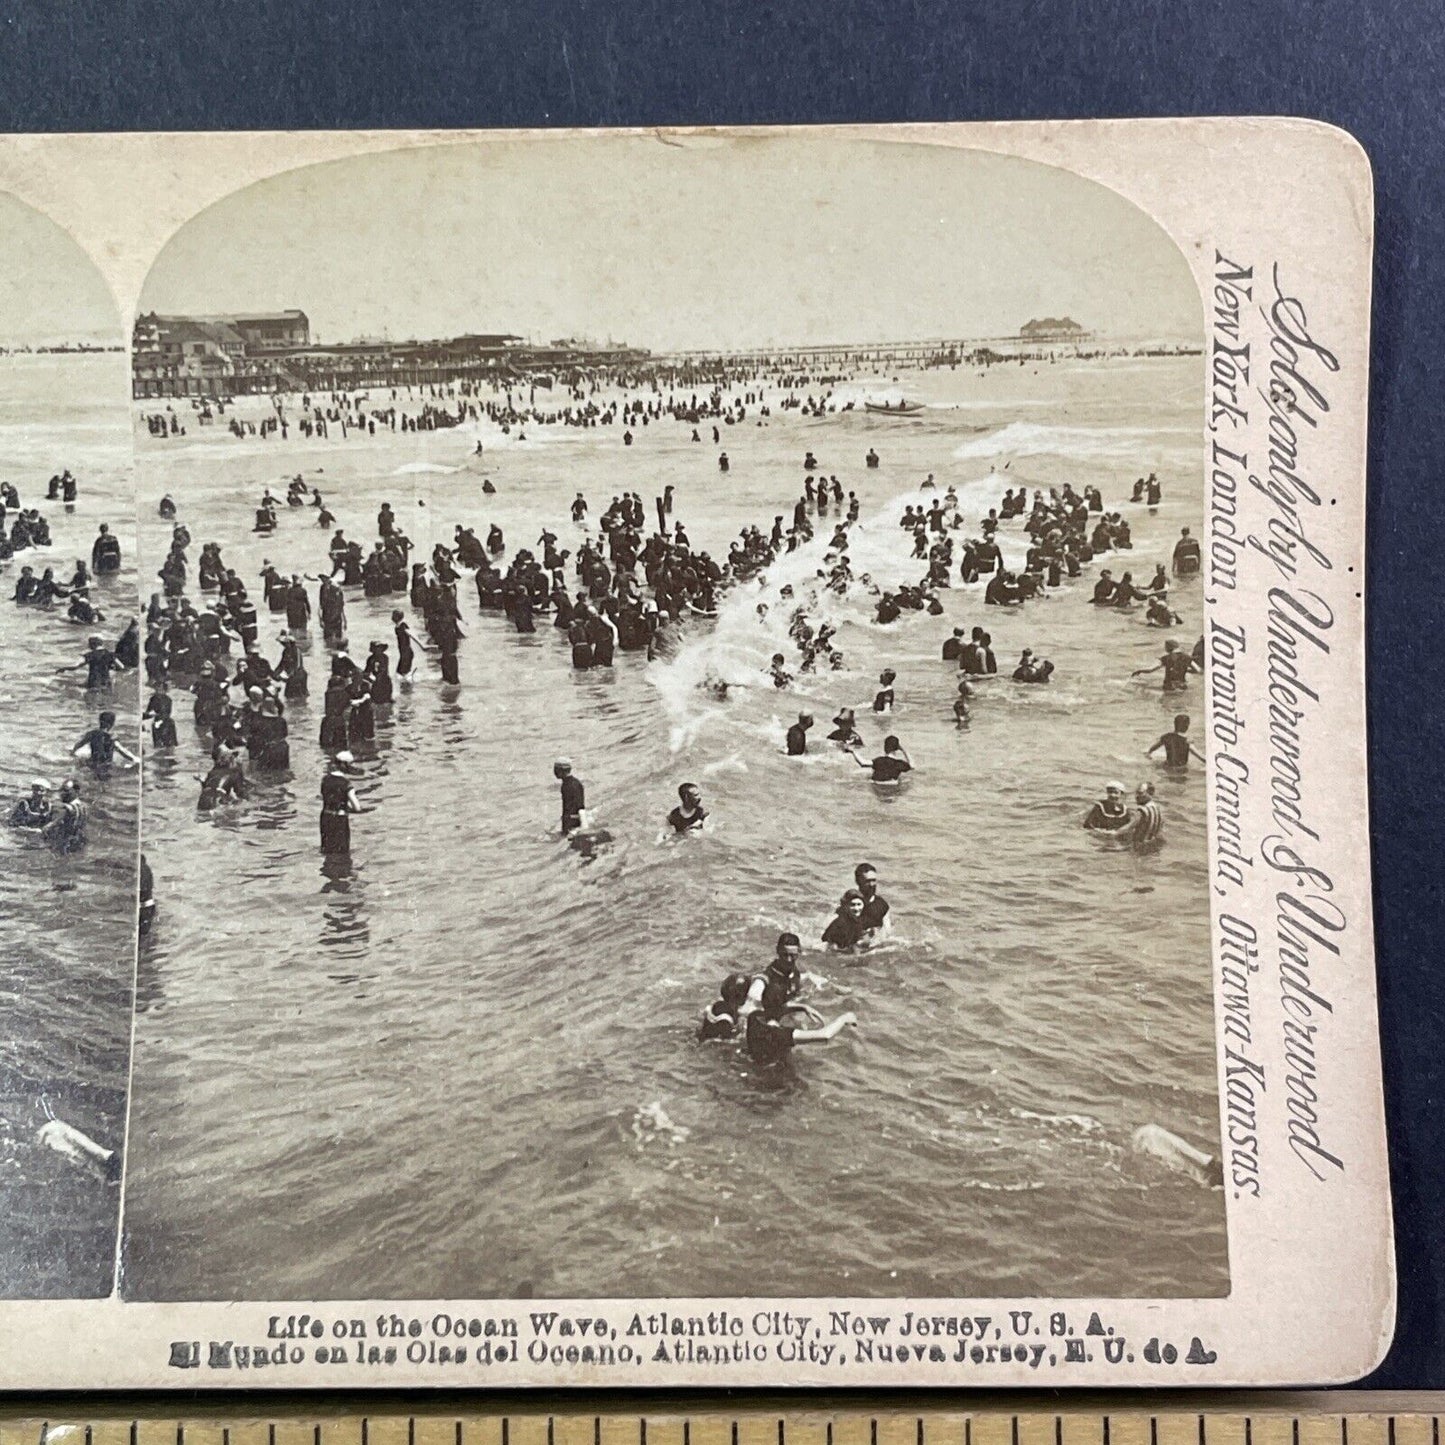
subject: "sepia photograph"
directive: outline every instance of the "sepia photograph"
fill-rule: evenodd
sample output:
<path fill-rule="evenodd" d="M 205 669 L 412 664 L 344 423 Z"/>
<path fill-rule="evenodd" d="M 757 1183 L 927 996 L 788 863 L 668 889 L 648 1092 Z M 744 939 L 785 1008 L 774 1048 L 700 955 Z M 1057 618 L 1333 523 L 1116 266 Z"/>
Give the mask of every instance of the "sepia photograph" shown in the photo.
<path fill-rule="evenodd" d="M 128 323 L 132 499 L 92 449 L 113 443 L 112 362 L 5 358 L 4 409 L 52 419 L 55 446 L 23 473 L 21 506 L 66 466 L 81 480 L 75 511 L 50 508 L 65 586 L 112 499 L 134 512 L 99 645 L 125 666 L 96 693 L 55 669 L 83 654 L 87 629 L 21 608 L 4 625 L 69 710 L 64 727 L 14 698 L 9 789 L 56 774 L 103 701 L 143 760 L 143 883 L 120 1279 L 123 1300 L 1218 1297 L 1230 1293 L 1211 940 L 1203 592 L 1205 301 L 1178 243 L 1133 201 L 1068 169 L 1001 153 L 802 134 L 436 140 L 299 167 L 236 190 L 187 221 L 159 252 Z M 131 757 L 116 744 L 115 774 L 91 809 L 85 868 L 134 841 Z M 52 850 L 15 840 L 36 925 L 82 907 Z M 115 1122 L 89 1093 L 73 1121 L 108 1144 Z M 140 613 L 139 663 L 114 642 L 129 606 Z M 58 1000 L 27 999 L 40 1053 Z M 107 1059 L 107 1018 L 67 1032 Z M 69 966 L 98 967 L 93 917 Z"/>
<path fill-rule="evenodd" d="M 125 331 L 104 278 L 80 247 L 54 222 L 9 195 L 0 197 L 0 555 L 0 816 L 0 1094 L 0 1299 L 104 1297 L 113 1291 L 135 958 L 140 771 L 135 500 Z"/>

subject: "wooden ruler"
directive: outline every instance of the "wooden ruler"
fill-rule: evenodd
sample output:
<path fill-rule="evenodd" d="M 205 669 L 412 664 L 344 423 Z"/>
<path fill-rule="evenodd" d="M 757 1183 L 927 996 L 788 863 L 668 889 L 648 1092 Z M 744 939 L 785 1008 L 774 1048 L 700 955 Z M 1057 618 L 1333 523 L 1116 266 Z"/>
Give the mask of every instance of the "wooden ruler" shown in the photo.
<path fill-rule="evenodd" d="M 0 1445 L 1440 1445 L 1445 1394 L 1259 1393 L 1142 1393 L 1134 1395 L 848 1396 L 829 1401 L 815 1395 L 718 1397 L 455 1396 L 393 1404 L 380 1397 L 211 1396 L 200 1404 L 193 1395 L 168 1403 L 150 1395 L 141 1406 L 89 1396 L 0 1408 Z"/>

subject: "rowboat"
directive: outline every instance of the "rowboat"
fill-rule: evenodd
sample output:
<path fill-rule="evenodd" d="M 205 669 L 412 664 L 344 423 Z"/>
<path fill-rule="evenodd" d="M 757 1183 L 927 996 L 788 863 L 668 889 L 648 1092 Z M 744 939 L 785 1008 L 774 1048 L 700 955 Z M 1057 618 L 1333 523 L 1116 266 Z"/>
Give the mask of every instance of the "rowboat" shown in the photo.
<path fill-rule="evenodd" d="M 865 401 L 865 410 L 870 414 L 894 417 L 918 417 L 924 410 L 923 405 L 900 400 L 896 405 L 884 402 L 880 403 Z"/>

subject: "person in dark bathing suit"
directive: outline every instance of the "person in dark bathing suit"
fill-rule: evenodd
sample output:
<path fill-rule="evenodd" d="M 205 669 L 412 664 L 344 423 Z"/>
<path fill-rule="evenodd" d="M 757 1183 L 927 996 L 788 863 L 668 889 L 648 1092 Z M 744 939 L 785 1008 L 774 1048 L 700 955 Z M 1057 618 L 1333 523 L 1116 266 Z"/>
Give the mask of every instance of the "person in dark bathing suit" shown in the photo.
<path fill-rule="evenodd" d="M 38 779 L 31 783 L 31 792 L 29 796 L 21 799 L 14 805 L 9 818 L 10 826 L 32 831 L 43 830 L 53 818 L 53 809 L 50 799 L 50 785 L 45 779 Z"/>
<path fill-rule="evenodd" d="M 375 735 L 375 717 L 368 676 L 363 672 L 353 670 L 349 689 L 347 725 L 347 744 L 353 751 L 374 741 Z"/>
<path fill-rule="evenodd" d="M 1200 570 L 1201 562 L 1201 550 L 1199 542 L 1191 535 L 1189 527 L 1181 529 L 1181 534 L 1173 549 L 1172 564 L 1175 575 L 1186 576 L 1197 574 Z"/>
<path fill-rule="evenodd" d="M 857 730 L 855 709 L 841 708 L 834 720 L 834 731 L 828 735 L 828 740 L 840 743 L 845 747 L 862 745 L 862 738 Z"/>
<path fill-rule="evenodd" d="M 667 820 L 674 832 L 678 834 L 701 830 L 709 814 L 703 806 L 700 791 L 695 784 L 685 783 L 678 788 L 680 804 L 672 809 Z"/>
<path fill-rule="evenodd" d="M 582 782 L 574 775 L 572 761 L 567 758 L 558 758 L 554 764 L 553 773 L 560 783 L 561 805 L 561 830 L 564 836 L 572 834 L 582 828 L 585 820 L 585 791 Z"/>
<path fill-rule="evenodd" d="M 152 871 L 144 854 L 140 858 L 138 898 L 138 933 L 143 937 L 149 934 L 152 930 L 157 910 L 154 894 L 154 879 Z"/>
<path fill-rule="evenodd" d="M 960 677 L 958 683 L 958 691 L 952 705 L 955 720 L 956 728 L 961 729 L 965 727 L 970 719 L 970 711 L 969 704 L 973 691 L 972 687 L 966 677 Z"/>
<path fill-rule="evenodd" d="M 845 1011 L 826 1025 L 815 1009 L 797 999 L 802 980 L 797 967 L 800 945 L 796 934 L 786 933 L 779 936 L 776 956 L 765 973 L 753 980 L 746 999 L 739 1009 L 739 1019 L 745 1022 L 745 1041 L 748 1055 L 756 1064 L 771 1065 L 781 1063 L 796 1045 L 831 1041 L 846 1027 L 856 1025 L 856 1015 Z M 815 1027 L 799 1028 L 787 1022 L 788 1015 L 802 1013 L 815 1023 Z"/>
<path fill-rule="evenodd" d="M 897 784 L 904 774 L 914 769 L 898 737 L 891 735 L 884 740 L 884 752 L 866 763 L 855 751 L 850 753 L 860 768 L 871 769 L 873 783 Z"/>
<path fill-rule="evenodd" d="M 328 680 L 324 698 L 324 710 L 320 728 L 319 745 L 324 751 L 333 752 L 346 748 L 348 739 L 347 723 L 350 706 L 350 682 L 347 674 L 334 668 Z"/>
<path fill-rule="evenodd" d="M 350 815 L 361 810 L 348 775 L 341 761 L 333 758 L 321 781 L 320 847 L 323 853 L 330 855 L 349 854 L 351 846 Z"/>
<path fill-rule="evenodd" d="M 394 610 L 391 614 L 397 646 L 397 661 L 395 670 L 397 678 L 407 680 L 414 674 L 416 664 L 415 647 L 420 645 L 411 633 L 404 614 L 399 610 Z"/>
<path fill-rule="evenodd" d="M 92 548 L 91 570 L 97 576 L 115 573 L 121 569 L 121 549 L 118 539 L 110 532 L 107 524 L 102 523 Z"/>
<path fill-rule="evenodd" d="M 1163 671 L 1163 691 L 1181 691 L 1186 685 L 1189 674 L 1202 672 L 1191 656 L 1180 649 L 1177 642 L 1171 640 L 1164 643 L 1165 650 L 1160 659 L 1153 667 L 1133 670 L 1130 677 L 1139 677 L 1158 671 Z"/>
<path fill-rule="evenodd" d="M 814 719 L 810 713 L 800 713 L 797 722 L 788 728 L 786 738 L 786 749 L 788 756 L 802 756 L 807 754 L 807 732 L 813 725 Z"/>
<path fill-rule="evenodd" d="M 873 703 L 873 712 L 878 713 L 891 712 L 894 706 L 895 696 L 893 685 L 896 680 L 896 673 L 892 668 L 882 671 L 879 678 L 880 688 L 876 693 Z"/>
<path fill-rule="evenodd" d="M 1124 788 L 1121 782 L 1111 782 L 1106 785 L 1105 798 L 1095 802 L 1083 823 L 1084 828 L 1090 831 L 1107 832 L 1117 832 L 1127 826 L 1132 816 L 1124 800 Z"/>
<path fill-rule="evenodd" d="M 168 685 L 159 679 L 153 686 L 153 690 L 142 717 L 143 721 L 150 721 L 152 746 L 156 748 L 168 748 L 177 746 L 178 740 L 173 714 L 173 702 L 169 695 Z"/>
<path fill-rule="evenodd" d="M 372 703 L 379 706 L 388 705 L 393 701 L 394 691 L 387 655 L 387 643 L 378 640 L 370 643 L 369 654 L 364 670 L 369 686 Z"/>
<path fill-rule="evenodd" d="M 876 867 L 867 861 L 856 865 L 854 872 L 855 888 L 865 902 L 860 921 L 863 927 L 876 932 L 886 928 L 890 905 L 878 890 L 878 872 Z"/>
<path fill-rule="evenodd" d="M 103 639 L 96 634 L 89 638 L 88 648 L 80 662 L 65 670 L 78 670 L 81 666 L 87 669 L 86 691 L 107 690 L 111 687 L 111 674 L 123 667 L 114 652 L 104 646 Z"/>
<path fill-rule="evenodd" d="M 1164 765 L 1171 769 L 1182 769 L 1187 767 L 1191 754 L 1200 762 L 1206 762 L 1204 755 L 1199 752 L 1187 735 L 1191 718 L 1185 714 L 1177 714 L 1174 720 L 1173 730 L 1163 735 L 1145 753 L 1149 758 L 1162 749 L 1164 753 Z"/>
<path fill-rule="evenodd" d="M 751 980 L 746 974 L 732 973 L 722 981 L 718 998 L 704 1012 L 700 1020 L 697 1037 L 699 1042 L 731 1039 L 736 1035 L 739 1011 L 746 1000 Z"/>
<path fill-rule="evenodd" d="M 862 894 L 855 889 L 850 889 L 842 895 L 835 917 L 829 922 L 822 935 L 822 942 L 832 950 L 842 952 L 853 952 L 866 941 L 869 931 L 861 922 L 865 904 Z"/>
<path fill-rule="evenodd" d="M 113 731 L 117 715 L 112 711 L 107 710 L 100 713 L 97 726 L 88 731 L 71 750 L 71 756 L 77 756 L 83 748 L 88 750 L 88 761 L 93 770 L 99 771 L 109 768 L 118 753 L 131 766 L 138 765 L 139 759 L 125 748 L 115 737 Z"/>

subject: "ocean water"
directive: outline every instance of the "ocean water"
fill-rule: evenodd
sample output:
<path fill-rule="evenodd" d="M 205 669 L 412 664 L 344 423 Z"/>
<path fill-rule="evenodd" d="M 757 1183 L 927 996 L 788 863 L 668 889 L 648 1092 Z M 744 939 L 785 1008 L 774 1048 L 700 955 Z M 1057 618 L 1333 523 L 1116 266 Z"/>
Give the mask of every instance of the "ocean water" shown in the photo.
<path fill-rule="evenodd" d="M 23 506 L 38 506 L 51 524 L 53 545 L 0 565 L 0 807 L 5 815 L 38 775 L 57 785 L 71 773 L 80 777 L 89 812 L 87 848 L 59 856 L 35 836 L 0 826 L 0 1294 L 7 1297 L 92 1296 L 111 1292 L 120 1191 L 117 1184 L 42 1146 L 35 1137 L 51 1112 L 107 1148 L 119 1150 L 123 1141 L 134 963 L 139 777 L 125 770 L 101 780 L 68 754 L 104 705 L 118 711 L 117 735 L 137 752 L 136 677 L 123 674 L 107 696 L 85 693 L 85 672 L 57 672 L 79 658 L 93 629 L 113 642 L 135 611 L 135 536 L 127 361 L 121 354 L 0 356 L 0 478 L 17 484 Z M 125 567 L 91 589 L 107 620 L 94 629 L 65 621 L 63 602 L 49 613 L 10 602 L 20 565 L 52 566 L 63 584 L 89 550 L 102 520 L 121 538 Z M 68 466 L 81 483 L 74 509 L 44 500 L 48 477 Z"/>
<path fill-rule="evenodd" d="M 727 597 L 717 621 L 693 619 L 654 662 L 619 651 L 615 669 L 578 674 L 546 617 L 521 637 L 462 584 L 461 688 L 443 688 L 431 659 L 380 722 L 376 757 L 363 763 L 350 863 L 325 862 L 317 843 L 322 642 L 310 634 L 311 704 L 292 708 L 292 770 L 237 806 L 196 812 L 205 753 L 179 697 L 180 748 L 147 760 L 145 833 L 161 914 L 140 954 L 122 1291 L 135 1298 L 1220 1294 L 1228 1289 L 1223 1195 L 1130 1150 L 1135 1128 L 1154 1122 L 1213 1152 L 1218 1140 L 1206 887 L 1204 770 L 1169 777 L 1143 757 L 1178 709 L 1153 679 L 1127 679 L 1158 656 L 1163 634 L 1086 604 L 1093 573 L 1022 609 L 984 609 L 980 588 L 953 587 L 943 616 L 876 626 L 867 598 L 829 600 L 847 666 L 775 692 L 761 670 L 786 639 L 777 588 L 817 569 L 821 540 Z M 854 564 L 886 586 L 921 574 L 895 518 L 929 472 L 980 517 L 1009 484 L 1096 484 L 1134 523 L 1134 571 L 1146 578 L 1202 510 L 1197 358 L 860 377 L 844 396 L 907 395 L 930 403 L 919 421 L 783 413 L 723 430 L 731 471 L 681 423 L 592 430 L 528 427 L 526 441 L 471 429 L 394 436 L 244 441 L 194 423 L 179 441 L 136 433 L 143 576 L 153 576 L 168 539 L 156 502 L 170 491 L 198 545 L 213 538 L 249 584 L 267 558 L 287 572 L 324 569 L 327 537 L 309 512 L 284 510 L 273 537 L 251 535 L 255 500 L 299 471 L 320 487 L 347 533 L 369 545 L 386 499 L 424 555 L 459 522 L 532 546 L 545 524 L 575 546 L 567 503 L 583 490 L 595 517 L 624 489 L 651 501 L 669 481 L 692 542 L 721 557 L 741 526 L 791 511 L 806 449 L 862 501 Z M 854 1009 L 860 1027 L 776 1070 L 754 1067 L 733 1046 L 694 1042 L 695 1021 L 727 971 L 763 968 L 781 929 L 799 931 L 820 1010 Z M 1110 777 L 1156 779 L 1168 824 L 1164 847 L 1141 855 L 1083 833 L 1081 817 Z M 895 924 L 887 946 L 855 958 L 825 955 L 818 938 L 858 861 L 876 864 Z M 857 706 L 868 752 L 897 732 L 918 770 L 889 793 L 822 740 L 837 706 Z M 953 727 L 954 670 L 938 654 L 952 626 L 990 629 L 1002 676 L 980 687 L 969 728 Z M 574 757 L 596 820 L 614 839 L 589 860 L 559 841 L 554 755 Z M 701 838 L 659 836 L 683 781 L 701 786 L 714 826 Z M 392 598 L 347 600 L 353 654 L 390 635 Z M 1057 663 L 1053 687 L 1017 688 L 1006 677 L 1025 645 Z M 808 759 L 783 756 L 784 727 L 804 707 L 819 719 Z M 1133 477 L 1154 469 L 1166 484 L 1158 513 L 1124 504 Z M 868 709 L 882 667 L 898 670 L 896 714 L 880 721 Z M 1197 583 L 1175 597 L 1188 647 L 1202 625 Z M 732 684 L 722 703 L 698 685 L 710 676 Z M 261 611 L 270 656 L 279 620 Z M 1198 679 L 1183 709 L 1203 713 Z"/>

